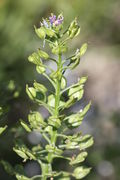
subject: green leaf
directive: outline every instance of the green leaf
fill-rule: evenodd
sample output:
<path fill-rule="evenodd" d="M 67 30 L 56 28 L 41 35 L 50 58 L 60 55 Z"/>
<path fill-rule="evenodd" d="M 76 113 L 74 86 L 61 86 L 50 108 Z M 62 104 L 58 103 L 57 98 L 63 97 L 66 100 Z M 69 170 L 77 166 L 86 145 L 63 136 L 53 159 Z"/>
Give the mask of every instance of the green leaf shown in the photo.
<path fill-rule="evenodd" d="M 22 158 L 26 161 L 28 158 L 28 157 L 24 151 L 24 148 L 23 150 L 19 149 L 18 149 L 14 147 L 13 150 Z"/>
<path fill-rule="evenodd" d="M 83 56 L 85 53 L 87 49 L 87 43 L 84 43 L 80 49 L 80 56 Z"/>
<path fill-rule="evenodd" d="M 88 154 L 87 152 L 82 152 L 78 155 L 76 156 L 78 157 L 73 157 L 71 160 L 70 165 L 75 165 L 84 161 Z"/>
<path fill-rule="evenodd" d="M 38 53 L 41 58 L 48 59 L 49 57 L 49 55 L 45 52 L 39 49 L 38 52 Z"/>
<path fill-rule="evenodd" d="M 69 90 L 68 94 L 70 98 L 71 100 L 71 98 L 74 99 L 80 100 L 83 96 L 84 92 L 84 90 L 82 86 L 76 86 L 78 87 L 74 87 Z"/>
<path fill-rule="evenodd" d="M 32 160 L 36 160 L 36 158 L 30 150 L 26 149 L 26 155 L 28 155 L 29 159 Z"/>
<path fill-rule="evenodd" d="M 81 111 L 75 114 L 73 114 L 69 116 L 65 117 L 64 121 L 66 122 L 67 120 L 68 125 L 71 127 L 76 127 L 80 126 L 84 117 L 88 111 L 91 105 L 91 101 L 88 105 L 87 104 L 83 110 L 79 110 Z"/>
<path fill-rule="evenodd" d="M 94 141 L 93 142 L 93 137 L 89 135 L 84 135 L 86 136 L 82 136 L 80 140 L 79 145 L 80 150 L 83 150 L 93 145 Z"/>
<path fill-rule="evenodd" d="M 70 180 L 70 173 L 69 172 L 61 171 L 55 174 L 55 178 L 57 176 L 57 177 L 59 178 L 59 180 Z M 59 176 L 59 177 L 58 177 Z"/>
<path fill-rule="evenodd" d="M 69 89 L 68 95 L 70 98 L 79 100 L 83 97 L 84 91 L 83 86 L 84 88 L 84 83 L 86 82 L 87 78 L 88 77 L 84 77 L 80 78 L 80 79 L 77 84 L 76 84 L 72 87 Z"/>
<path fill-rule="evenodd" d="M 46 33 L 45 32 L 45 28 L 43 27 L 37 28 L 34 26 L 36 34 L 37 34 L 39 38 L 44 39 L 45 39 Z"/>
<path fill-rule="evenodd" d="M 43 74 L 45 71 L 45 67 L 42 65 L 38 66 L 36 66 L 36 70 L 39 74 Z"/>
<path fill-rule="evenodd" d="M 92 168 L 86 168 L 82 166 L 80 167 L 78 167 L 74 170 L 73 175 L 76 179 L 81 179 L 85 177 L 87 175 L 88 175 L 91 169 Z"/>
<path fill-rule="evenodd" d="M 30 124 L 31 128 L 36 129 L 40 129 L 42 127 L 46 127 L 46 123 L 43 119 L 42 115 L 38 112 L 36 111 L 31 112 L 28 116 L 28 120 Z"/>
<path fill-rule="evenodd" d="M 73 114 L 69 116 L 67 116 L 64 120 L 65 122 L 66 120 L 68 124 L 72 127 L 77 127 L 81 125 L 83 118 L 84 117 L 81 117 L 79 113 L 75 113 L 77 114 Z"/>
<path fill-rule="evenodd" d="M 73 69 L 80 63 L 80 59 L 82 55 L 83 56 L 85 53 L 87 49 L 87 44 L 85 44 L 87 43 L 83 44 L 81 48 L 80 47 L 80 51 L 78 48 L 72 58 L 70 60 L 70 68 Z M 72 64 L 72 65 L 71 66 L 71 64 Z"/>
<path fill-rule="evenodd" d="M 69 139 L 66 143 L 66 147 L 65 145 L 66 149 L 73 149 L 78 148 L 78 142 L 72 142 L 74 141 L 70 142 Z"/>
<path fill-rule="evenodd" d="M 81 111 L 79 113 L 81 117 L 85 116 L 88 111 L 89 110 L 91 106 L 91 102 L 89 102 L 88 105 L 87 104 L 83 110 L 79 110 Z"/>
<path fill-rule="evenodd" d="M 63 109 L 71 107 L 75 102 L 75 99 L 74 98 L 70 98 L 67 102 L 65 102 L 64 106 L 61 108 Z"/>
<path fill-rule="evenodd" d="M 65 144 L 63 146 L 67 149 L 77 149 L 84 150 L 89 147 L 93 145 L 93 137 L 89 135 L 82 136 L 81 133 L 76 133 L 78 134 L 74 134 L 73 136 L 67 136 L 69 137 L 65 140 Z"/>
<path fill-rule="evenodd" d="M 11 175 L 14 175 L 15 171 L 14 173 L 14 168 L 10 165 L 11 164 L 6 161 L 2 160 L 1 159 L 1 164 L 2 164 L 6 172 Z"/>
<path fill-rule="evenodd" d="M 30 130 L 28 123 L 27 125 L 24 121 L 20 120 L 22 121 L 20 122 L 23 127 L 27 132 L 31 132 L 31 128 Z"/>
<path fill-rule="evenodd" d="M 0 127 L 0 134 L 2 134 L 5 130 L 7 127 L 8 126 L 3 126 L 5 127 Z"/>

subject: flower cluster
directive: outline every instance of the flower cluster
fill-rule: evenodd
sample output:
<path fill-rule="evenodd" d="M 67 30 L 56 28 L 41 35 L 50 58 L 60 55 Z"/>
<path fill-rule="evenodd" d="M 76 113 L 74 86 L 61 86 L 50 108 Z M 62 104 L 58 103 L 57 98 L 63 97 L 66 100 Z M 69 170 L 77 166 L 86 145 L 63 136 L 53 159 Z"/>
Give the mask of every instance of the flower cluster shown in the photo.
<path fill-rule="evenodd" d="M 62 24 L 64 19 L 63 15 L 61 13 L 57 18 L 56 15 L 52 14 L 51 15 L 49 18 L 50 19 L 44 19 L 42 20 L 44 21 L 40 22 L 41 26 L 43 26 L 47 28 L 49 28 L 53 26 L 58 26 Z"/>

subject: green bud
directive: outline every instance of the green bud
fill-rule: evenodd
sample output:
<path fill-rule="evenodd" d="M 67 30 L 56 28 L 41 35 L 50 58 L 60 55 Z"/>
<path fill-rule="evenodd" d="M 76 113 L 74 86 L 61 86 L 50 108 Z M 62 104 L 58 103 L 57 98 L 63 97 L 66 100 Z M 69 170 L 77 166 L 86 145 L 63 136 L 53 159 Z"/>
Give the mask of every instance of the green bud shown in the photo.
<path fill-rule="evenodd" d="M 36 92 L 35 88 L 31 87 L 28 87 L 28 85 L 26 85 L 26 92 L 31 100 L 35 100 L 34 99 L 36 96 Z"/>
<path fill-rule="evenodd" d="M 39 74 L 43 74 L 45 71 L 45 67 L 41 65 L 42 66 L 36 66 L 36 70 Z"/>
<path fill-rule="evenodd" d="M 45 52 L 39 49 L 38 52 L 38 53 L 41 58 L 48 59 L 49 57 L 49 55 Z"/>
<path fill-rule="evenodd" d="M 40 127 L 45 127 L 46 125 L 46 123 L 43 119 L 42 115 L 38 112 L 34 111 L 35 112 L 31 112 L 28 116 L 28 120 L 30 124 L 31 128 L 38 129 L 42 128 Z"/>
<path fill-rule="evenodd" d="M 45 31 L 47 36 L 51 38 L 56 36 L 55 32 L 54 31 L 54 30 L 46 28 Z"/>
<path fill-rule="evenodd" d="M 48 124 L 56 128 L 59 128 L 61 126 L 61 122 L 60 119 L 54 116 L 50 116 L 52 117 L 49 117 L 48 122 Z"/>
<path fill-rule="evenodd" d="M 45 28 L 44 27 L 36 28 L 36 26 L 34 26 L 36 34 L 37 34 L 39 38 L 44 39 L 45 39 L 46 33 L 45 32 Z"/>
<path fill-rule="evenodd" d="M 39 55 L 36 53 L 34 53 L 28 57 L 28 60 L 33 63 L 37 65 L 41 65 L 42 62 Z"/>
<path fill-rule="evenodd" d="M 68 32 L 67 32 L 69 36 L 71 39 L 78 35 L 80 32 L 80 28 L 77 22 L 77 21 L 76 17 L 75 20 L 72 21 L 68 29 Z"/>
<path fill-rule="evenodd" d="M 66 87 L 67 83 L 67 81 L 65 77 L 63 76 L 62 75 L 61 82 L 61 89 L 64 89 Z"/>
<path fill-rule="evenodd" d="M 87 43 L 84 43 L 80 49 L 80 56 L 83 56 L 85 53 L 87 49 Z"/>
<path fill-rule="evenodd" d="M 27 132 L 31 132 L 31 130 L 27 124 L 23 121 L 21 119 L 21 124 L 23 127 Z"/>
<path fill-rule="evenodd" d="M 52 94 L 53 95 L 49 95 L 48 98 L 48 105 L 52 107 L 55 107 L 55 96 Z"/>
<path fill-rule="evenodd" d="M 36 80 L 33 84 L 35 89 L 41 92 L 46 93 L 47 92 L 47 88 L 43 85 L 39 83 L 36 82 Z"/>

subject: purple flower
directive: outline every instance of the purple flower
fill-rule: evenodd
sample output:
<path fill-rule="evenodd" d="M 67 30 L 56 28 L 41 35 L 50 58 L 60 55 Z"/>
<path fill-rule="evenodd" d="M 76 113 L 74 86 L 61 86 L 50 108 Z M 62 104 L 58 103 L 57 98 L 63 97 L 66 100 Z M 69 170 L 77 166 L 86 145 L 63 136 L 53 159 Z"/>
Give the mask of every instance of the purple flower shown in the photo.
<path fill-rule="evenodd" d="M 51 16 L 49 18 L 51 24 L 53 24 L 56 20 L 56 16 L 53 14 L 51 14 Z"/>
<path fill-rule="evenodd" d="M 49 26 L 46 20 L 44 18 L 43 20 L 43 24 L 47 29 Z"/>
<path fill-rule="evenodd" d="M 59 16 L 55 22 L 53 23 L 57 26 L 60 25 L 60 23 L 61 25 L 64 19 L 64 17 L 63 16 Z"/>
<path fill-rule="evenodd" d="M 61 24 L 62 24 L 63 20 L 64 19 L 62 15 L 58 16 L 57 20 L 56 17 L 54 14 L 51 14 L 51 16 L 49 18 L 51 25 L 53 25 L 57 26 Z"/>

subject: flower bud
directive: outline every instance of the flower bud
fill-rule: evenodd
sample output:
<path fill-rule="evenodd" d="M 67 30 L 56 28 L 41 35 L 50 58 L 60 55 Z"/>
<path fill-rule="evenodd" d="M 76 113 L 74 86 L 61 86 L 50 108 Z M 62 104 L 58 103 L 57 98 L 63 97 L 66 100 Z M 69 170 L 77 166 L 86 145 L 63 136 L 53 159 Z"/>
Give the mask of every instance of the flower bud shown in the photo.
<path fill-rule="evenodd" d="M 77 23 L 77 19 L 75 18 L 76 19 L 72 21 L 68 29 L 68 34 L 71 39 L 78 35 L 80 32 L 80 28 L 78 24 Z"/>
<path fill-rule="evenodd" d="M 28 87 L 28 85 L 26 85 L 26 92 L 31 100 L 35 100 L 34 99 L 36 96 L 36 92 L 35 88 L 31 87 Z"/>
<path fill-rule="evenodd" d="M 41 58 L 48 59 L 49 57 L 49 55 L 45 52 L 39 49 L 38 52 L 38 53 Z"/>
<path fill-rule="evenodd" d="M 45 31 L 44 27 L 36 28 L 36 26 L 34 26 L 36 34 L 37 34 L 39 38 L 44 39 L 45 39 L 46 34 Z"/>

